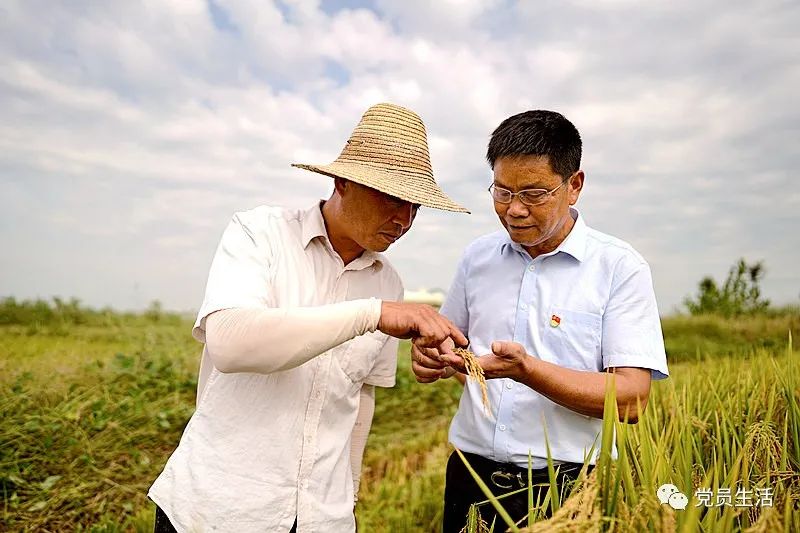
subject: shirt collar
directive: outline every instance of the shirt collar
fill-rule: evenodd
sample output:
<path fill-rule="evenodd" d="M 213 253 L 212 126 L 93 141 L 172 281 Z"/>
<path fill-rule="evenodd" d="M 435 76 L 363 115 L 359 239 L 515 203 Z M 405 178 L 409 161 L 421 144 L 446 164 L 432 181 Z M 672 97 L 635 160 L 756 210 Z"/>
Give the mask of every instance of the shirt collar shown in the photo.
<path fill-rule="evenodd" d="M 307 248 L 314 239 L 320 237 L 324 245 L 330 252 L 338 257 L 330 242 L 321 209 L 325 200 L 320 200 L 311 206 L 303 212 L 301 220 L 302 230 L 302 243 L 304 248 Z M 359 270 L 374 265 L 377 272 L 383 268 L 383 255 L 372 251 L 366 250 L 361 255 L 345 267 L 346 270 Z"/>
<path fill-rule="evenodd" d="M 573 257 L 580 262 L 583 261 L 586 255 L 586 246 L 588 229 L 582 216 L 577 208 L 570 207 L 570 215 L 575 222 L 573 227 L 567 236 L 553 252 L 544 255 L 549 256 L 563 252 Z M 505 251 L 507 247 L 522 253 L 527 253 L 523 246 L 511 240 L 510 236 L 506 233 L 505 241 L 502 246 L 501 251 Z"/>
<path fill-rule="evenodd" d="M 302 230 L 302 243 L 305 249 L 313 239 L 317 237 L 323 237 L 328 241 L 327 232 L 321 210 L 323 203 L 322 199 L 303 212 L 301 220 Z"/>

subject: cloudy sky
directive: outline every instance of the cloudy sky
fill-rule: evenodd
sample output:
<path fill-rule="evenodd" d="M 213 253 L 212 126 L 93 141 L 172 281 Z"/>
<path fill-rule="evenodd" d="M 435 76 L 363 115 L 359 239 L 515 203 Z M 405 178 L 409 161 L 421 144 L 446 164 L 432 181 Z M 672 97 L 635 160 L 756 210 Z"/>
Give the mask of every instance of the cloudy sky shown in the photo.
<path fill-rule="evenodd" d="M 509 2 L 496 0 L 362 1 L 151 0 L 142 2 L 10 0 L 0 7 L 0 297 L 76 297 L 93 306 L 140 308 L 157 298 L 169 309 L 194 310 L 201 302 L 208 266 L 221 233 L 233 212 L 264 204 L 304 207 L 331 192 L 330 179 L 289 167 L 290 162 L 332 162 L 366 107 L 385 100 L 415 109 L 426 122 L 436 177 L 453 198 L 472 209 L 472 216 L 422 210 L 411 232 L 388 252 L 410 289 L 448 287 L 462 248 L 475 237 L 500 228 L 486 189 L 491 179 L 484 157 L 488 135 L 503 118 L 526 109 L 555 109 L 568 116 L 583 134 L 586 188 L 578 204 L 589 225 L 630 242 L 651 262 L 661 312 L 673 312 L 705 274 L 721 279 L 737 258 L 766 261 L 765 293 L 777 303 L 797 303 L 800 292 L 800 191 L 794 171 L 800 167 L 800 113 L 796 97 L 800 80 L 800 4 L 793 1 L 667 1 L 590 0 Z"/>

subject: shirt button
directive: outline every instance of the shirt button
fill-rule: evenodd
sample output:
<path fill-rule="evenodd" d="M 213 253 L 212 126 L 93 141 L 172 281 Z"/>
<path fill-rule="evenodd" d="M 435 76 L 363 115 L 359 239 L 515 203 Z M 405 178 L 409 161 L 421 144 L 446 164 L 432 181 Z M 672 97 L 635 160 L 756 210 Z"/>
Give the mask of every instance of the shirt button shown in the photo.
<path fill-rule="evenodd" d="M 532 263 L 528 268 L 529 271 L 532 272 L 535 270 L 535 267 Z"/>
<path fill-rule="evenodd" d="M 503 424 L 502 423 L 499 427 L 500 431 L 504 431 L 506 430 L 506 426 Z"/>
<path fill-rule="evenodd" d="M 514 387 L 513 383 L 509 382 L 506 384 L 506 388 L 508 389 L 512 389 Z"/>
<path fill-rule="evenodd" d="M 522 310 L 526 310 L 527 309 L 527 305 L 523 303 L 519 305 Z"/>

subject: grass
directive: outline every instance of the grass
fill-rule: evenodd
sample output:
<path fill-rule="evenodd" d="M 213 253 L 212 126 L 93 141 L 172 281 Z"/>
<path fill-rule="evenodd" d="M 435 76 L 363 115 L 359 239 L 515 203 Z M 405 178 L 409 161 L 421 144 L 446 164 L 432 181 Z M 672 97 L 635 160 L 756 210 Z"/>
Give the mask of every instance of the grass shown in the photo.
<path fill-rule="evenodd" d="M 2 327 L 4 342 L 0 351 L 2 366 L 0 408 L 3 424 L 0 434 L 0 481 L 3 498 L 2 521 L 11 530 L 46 531 L 82 530 L 105 531 L 152 530 L 151 509 L 144 497 L 152 477 L 178 442 L 179 435 L 193 410 L 196 368 L 197 349 L 183 327 L 153 325 L 109 328 L 77 327 L 70 336 L 42 329 L 33 337 L 22 327 Z"/>
<path fill-rule="evenodd" d="M 749 355 L 756 347 L 779 352 L 785 347 L 789 333 L 796 339 L 800 339 L 800 309 L 789 308 L 784 313 L 768 315 L 744 316 L 727 319 L 712 315 L 691 316 L 681 315 L 670 317 L 662 321 L 666 349 L 669 363 L 684 361 L 701 361 L 707 358 L 715 358 L 722 355 L 742 356 Z"/>
<path fill-rule="evenodd" d="M 175 446 L 193 410 L 200 345 L 191 339 L 189 321 L 161 316 L 131 320 L 111 320 L 106 315 L 105 322 L 16 324 L 0 325 L 0 469 L 0 531 L 152 531 L 152 506 L 145 493 Z M 574 527 L 662 531 L 731 531 L 753 527 L 763 531 L 800 530 L 800 473 L 800 365 L 797 353 L 787 350 L 787 331 L 798 329 L 798 316 L 777 316 L 738 321 L 681 317 L 663 321 L 673 378 L 655 385 L 648 408 L 638 425 L 617 427 L 620 456 L 583 485 L 581 493 L 558 503 L 559 510 L 547 530 L 562 522 Z M 397 386 L 390 390 L 378 389 L 375 419 L 368 444 L 357 516 L 362 531 L 439 531 L 444 468 L 450 450 L 445 434 L 461 390 L 454 380 L 426 386 L 415 383 L 409 370 L 408 343 L 401 343 Z M 685 511 L 674 511 L 655 500 L 655 488 L 669 481 L 688 493 L 702 487 L 773 486 L 776 504 L 772 509 L 697 508 L 693 499 Z"/>

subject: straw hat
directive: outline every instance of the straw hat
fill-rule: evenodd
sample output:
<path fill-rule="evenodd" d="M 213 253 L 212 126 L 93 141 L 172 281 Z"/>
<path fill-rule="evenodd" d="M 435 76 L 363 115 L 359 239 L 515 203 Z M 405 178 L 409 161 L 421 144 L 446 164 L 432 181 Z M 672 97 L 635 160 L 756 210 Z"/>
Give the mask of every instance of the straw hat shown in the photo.
<path fill-rule="evenodd" d="M 390 103 L 382 103 L 370 107 L 362 117 L 338 158 L 328 165 L 296 164 L 291 166 L 333 177 L 338 177 L 353 181 L 398 198 L 428 207 L 450 211 L 470 213 L 469 211 L 452 200 L 439 188 L 433 177 L 424 123 L 417 114 L 405 108 Z"/>

